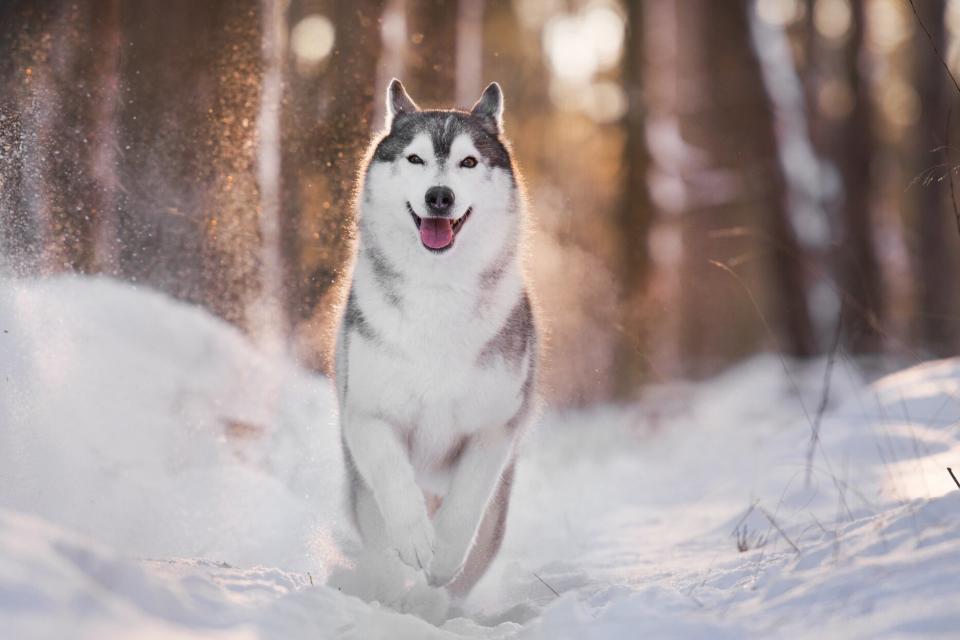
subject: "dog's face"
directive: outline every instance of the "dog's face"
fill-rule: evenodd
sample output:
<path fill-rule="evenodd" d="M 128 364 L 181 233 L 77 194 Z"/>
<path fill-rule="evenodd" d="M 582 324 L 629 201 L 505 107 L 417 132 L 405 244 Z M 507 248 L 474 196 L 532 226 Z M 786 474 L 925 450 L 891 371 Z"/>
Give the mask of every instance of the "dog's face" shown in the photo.
<path fill-rule="evenodd" d="M 508 149 L 501 138 L 503 101 L 500 87 L 494 83 L 488 87 L 471 111 L 420 110 L 395 79 L 388 88 L 387 97 L 389 130 L 376 146 L 366 176 L 363 197 L 363 215 L 366 227 L 372 227 L 378 238 L 389 238 L 389 243 L 434 259 L 457 256 L 482 260 L 518 231 L 516 185 Z"/>

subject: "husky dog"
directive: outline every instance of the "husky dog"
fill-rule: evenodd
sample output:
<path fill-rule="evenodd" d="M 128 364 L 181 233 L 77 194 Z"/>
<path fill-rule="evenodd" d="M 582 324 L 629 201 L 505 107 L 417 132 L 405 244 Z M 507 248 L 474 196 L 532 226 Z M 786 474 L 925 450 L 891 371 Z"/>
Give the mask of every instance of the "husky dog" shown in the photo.
<path fill-rule="evenodd" d="M 516 173 L 502 129 L 503 96 L 499 84 L 491 83 L 471 110 L 420 110 L 396 78 L 388 85 L 386 133 L 373 142 L 358 194 L 358 242 L 346 306 L 337 336 L 336 371 L 342 436 L 350 483 L 350 504 L 366 550 L 407 566 L 426 588 L 462 598 L 486 571 L 502 542 L 514 470 L 514 445 L 532 412 L 538 341 L 530 299 L 521 268 L 520 236 L 523 230 L 523 202 Z M 380 591 L 370 597 L 385 600 L 401 596 Z"/>

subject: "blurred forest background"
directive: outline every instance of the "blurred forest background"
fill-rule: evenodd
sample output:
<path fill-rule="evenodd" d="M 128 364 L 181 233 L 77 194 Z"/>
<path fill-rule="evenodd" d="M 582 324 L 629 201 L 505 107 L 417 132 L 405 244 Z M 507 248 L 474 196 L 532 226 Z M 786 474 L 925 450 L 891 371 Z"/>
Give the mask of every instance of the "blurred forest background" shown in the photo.
<path fill-rule="evenodd" d="M 400 77 L 419 104 L 469 107 L 489 80 L 501 82 L 506 96 L 506 129 L 526 180 L 532 220 L 529 266 L 548 331 L 546 395 L 555 403 L 573 405 L 634 397 L 647 382 L 708 376 L 760 350 L 806 359 L 830 354 L 877 370 L 960 352 L 960 224 L 952 200 L 960 94 L 946 67 L 960 68 L 960 0 L 902 0 L 633 0 L 167 0 L 1 0 L 0 5 L 0 249 L 3 273 L 26 277 L 68 272 L 108 274 L 203 306 L 270 346 L 288 350 L 309 367 L 324 370 L 326 337 L 335 315 L 336 281 L 349 252 L 351 192 L 364 149 L 383 123 L 382 96 L 389 77 Z"/>

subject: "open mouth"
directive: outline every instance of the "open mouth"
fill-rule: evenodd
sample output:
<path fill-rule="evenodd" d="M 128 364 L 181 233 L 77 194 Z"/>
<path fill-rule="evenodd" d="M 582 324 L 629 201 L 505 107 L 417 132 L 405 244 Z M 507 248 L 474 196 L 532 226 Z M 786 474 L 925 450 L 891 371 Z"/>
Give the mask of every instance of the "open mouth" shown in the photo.
<path fill-rule="evenodd" d="M 426 217 L 419 217 L 407 201 L 407 208 L 419 231 L 422 244 L 429 250 L 437 253 L 445 251 L 452 247 L 455 238 L 472 212 L 472 207 L 468 208 L 464 214 L 457 220 L 452 220 L 448 218 Z"/>

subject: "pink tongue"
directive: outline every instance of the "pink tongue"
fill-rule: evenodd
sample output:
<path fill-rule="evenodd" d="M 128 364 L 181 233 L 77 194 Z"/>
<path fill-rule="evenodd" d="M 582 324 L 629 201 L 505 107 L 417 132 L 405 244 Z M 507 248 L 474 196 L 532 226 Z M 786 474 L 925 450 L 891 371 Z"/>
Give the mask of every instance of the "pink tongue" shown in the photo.
<path fill-rule="evenodd" d="M 422 218 L 419 230 L 423 244 L 432 249 L 442 249 L 450 245 L 453 240 L 453 231 L 450 219 L 434 218 Z"/>

